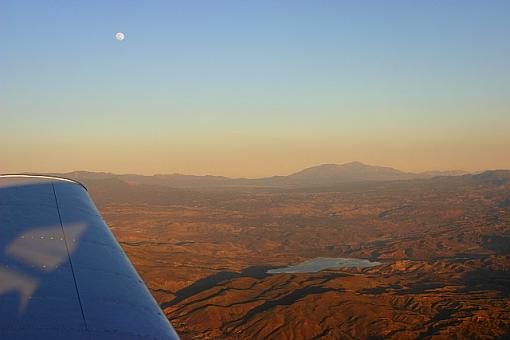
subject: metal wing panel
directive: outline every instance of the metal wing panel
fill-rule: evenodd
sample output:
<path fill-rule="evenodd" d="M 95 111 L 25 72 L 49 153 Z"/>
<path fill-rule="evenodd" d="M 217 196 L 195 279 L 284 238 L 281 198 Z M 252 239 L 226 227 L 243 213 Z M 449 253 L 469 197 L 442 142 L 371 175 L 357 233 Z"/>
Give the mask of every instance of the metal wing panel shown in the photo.
<path fill-rule="evenodd" d="M 0 338 L 14 338 L 26 336 L 39 338 L 38 334 L 54 338 L 79 338 L 89 336 L 93 338 L 140 338 L 173 339 L 178 337 L 109 229 L 104 222 L 84 187 L 74 182 L 51 178 L 29 177 L 0 177 Z"/>
<path fill-rule="evenodd" d="M 67 251 L 51 184 L 45 179 L 36 178 L 29 181 L 25 178 L 0 178 L 0 338 L 7 338 L 6 334 L 20 334 L 29 329 L 64 329 L 70 331 L 84 331 L 85 327 Z"/>

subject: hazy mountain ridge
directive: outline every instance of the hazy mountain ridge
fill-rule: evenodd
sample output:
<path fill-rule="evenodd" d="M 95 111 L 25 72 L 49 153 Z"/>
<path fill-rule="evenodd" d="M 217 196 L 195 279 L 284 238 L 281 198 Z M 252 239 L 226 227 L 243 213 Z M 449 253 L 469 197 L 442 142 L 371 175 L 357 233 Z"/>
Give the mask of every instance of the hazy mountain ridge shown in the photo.
<path fill-rule="evenodd" d="M 118 174 L 99 172 L 78 171 L 60 174 L 53 174 L 86 182 L 91 180 L 118 179 L 129 184 L 165 186 L 179 188 L 216 188 L 245 186 L 250 187 L 310 187 L 362 182 L 374 182 L 395 181 L 430 178 L 441 176 L 457 176 L 467 174 L 467 172 L 459 170 L 445 171 L 430 171 L 418 173 L 405 172 L 389 167 L 367 165 L 360 162 L 353 162 L 342 164 L 324 164 L 307 168 L 287 176 L 276 176 L 252 179 L 246 178 L 235 178 L 207 175 L 203 176 L 178 174 L 159 174 L 150 176 L 131 174 Z"/>

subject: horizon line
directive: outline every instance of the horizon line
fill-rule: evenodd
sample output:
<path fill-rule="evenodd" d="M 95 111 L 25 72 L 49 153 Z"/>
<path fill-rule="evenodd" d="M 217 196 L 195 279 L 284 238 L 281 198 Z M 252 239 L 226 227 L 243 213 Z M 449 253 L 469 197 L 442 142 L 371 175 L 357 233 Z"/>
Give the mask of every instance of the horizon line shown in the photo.
<path fill-rule="evenodd" d="M 152 177 L 159 176 L 180 176 L 203 177 L 217 177 L 229 179 L 260 179 L 276 177 L 284 177 L 292 175 L 308 169 L 326 166 L 342 166 L 355 165 L 357 164 L 366 167 L 389 169 L 395 170 L 405 174 L 423 174 L 431 172 L 440 172 L 444 173 L 451 172 L 459 172 L 459 175 L 482 173 L 486 171 L 509 170 L 504 168 L 485 169 L 481 169 L 473 171 L 469 171 L 461 169 L 433 170 L 413 171 L 404 171 L 394 167 L 369 164 L 359 161 L 349 161 L 351 162 L 339 163 L 323 163 L 302 168 L 299 169 L 284 175 L 274 175 L 254 177 L 233 176 L 215 175 L 207 173 L 205 174 L 194 174 L 175 172 L 161 173 L 143 174 L 131 172 L 120 172 L 97 170 L 74 170 L 61 172 L 59 171 L 46 171 L 42 172 L 34 171 L 20 172 L 20 174 L 30 174 L 37 173 L 43 175 L 62 175 L 76 173 L 84 173 L 107 174 L 118 176 L 130 176 L 128 175 L 137 176 Z"/>

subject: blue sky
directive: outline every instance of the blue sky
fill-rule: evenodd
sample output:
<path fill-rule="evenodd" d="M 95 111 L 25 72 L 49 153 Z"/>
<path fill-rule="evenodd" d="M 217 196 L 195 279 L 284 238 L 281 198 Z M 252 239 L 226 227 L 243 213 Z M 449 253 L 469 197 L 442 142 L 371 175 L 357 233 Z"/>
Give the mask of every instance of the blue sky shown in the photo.
<path fill-rule="evenodd" d="M 0 149 L 0 171 L 67 171 L 77 169 L 148 173 L 174 172 L 223 174 L 234 176 L 258 176 L 287 173 L 316 163 L 338 163 L 357 160 L 411 170 L 462 168 L 469 170 L 510 167 L 508 127 L 510 123 L 510 19 L 510 1 L 56 1 L 5 1 L 0 2 L 0 142 L 10 147 Z M 116 31 L 125 31 L 126 39 L 120 43 L 113 38 Z"/>

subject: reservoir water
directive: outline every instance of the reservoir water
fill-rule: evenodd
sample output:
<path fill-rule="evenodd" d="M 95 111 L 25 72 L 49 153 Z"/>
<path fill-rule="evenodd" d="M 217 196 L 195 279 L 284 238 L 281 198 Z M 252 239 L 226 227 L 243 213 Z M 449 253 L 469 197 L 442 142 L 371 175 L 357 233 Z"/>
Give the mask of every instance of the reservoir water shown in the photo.
<path fill-rule="evenodd" d="M 318 272 L 325 269 L 352 268 L 354 267 L 361 268 L 367 268 L 376 266 L 382 264 L 381 262 L 373 262 L 366 259 L 346 258 L 316 258 L 301 263 L 296 265 L 288 266 L 289 267 L 271 269 L 267 271 L 268 274 L 291 273 L 309 273 Z"/>

